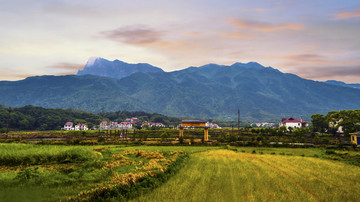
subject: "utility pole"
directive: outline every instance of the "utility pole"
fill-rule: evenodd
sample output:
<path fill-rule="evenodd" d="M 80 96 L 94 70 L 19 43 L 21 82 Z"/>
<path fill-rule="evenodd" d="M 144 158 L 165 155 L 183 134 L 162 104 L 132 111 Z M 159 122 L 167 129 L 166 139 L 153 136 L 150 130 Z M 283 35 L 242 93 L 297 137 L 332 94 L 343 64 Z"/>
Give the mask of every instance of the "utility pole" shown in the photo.
<path fill-rule="evenodd" d="M 10 117 L 12 110 L 12 109 L 10 106 L 8 109 L 8 115 L 7 126 L 7 130 L 6 134 L 8 134 L 9 130 L 10 121 Z"/>
<path fill-rule="evenodd" d="M 238 137 L 239 139 L 240 125 L 240 111 L 238 108 Z"/>

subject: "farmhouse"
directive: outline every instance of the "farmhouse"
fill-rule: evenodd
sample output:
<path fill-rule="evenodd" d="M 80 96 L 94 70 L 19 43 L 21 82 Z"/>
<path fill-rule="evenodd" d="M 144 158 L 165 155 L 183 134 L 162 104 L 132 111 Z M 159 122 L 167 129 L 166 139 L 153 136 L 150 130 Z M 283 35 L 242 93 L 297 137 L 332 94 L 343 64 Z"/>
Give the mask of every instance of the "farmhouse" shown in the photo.
<path fill-rule="evenodd" d="M 73 123 L 71 122 L 66 122 L 64 126 L 64 130 L 74 130 L 73 125 Z"/>
<path fill-rule="evenodd" d="M 66 130 L 88 130 L 88 128 L 86 124 L 81 124 L 79 123 L 74 126 L 75 125 L 71 122 L 66 122 L 63 129 Z"/>
<path fill-rule="evenodd" d="M 149 128 L 154 127 L 164 127 L 166 126 L 162 123 L 154 123 L 146 121 L 144 121 L 141 126 L 142 128 L 147 127 L 151 127 Z"/>
<path fill-rule="evenodd" d="M 291 117 L 287 118 L 283 118 L 279 124 L 280 127 L 286 127 L 288 129 L 289 127 L 293 128 L 297 128 L 306 127 L 308 126 L 308 122 L 302 119 L 295 119 Z"/>
<path fill-rule="evenodd" d="M 354 133 L 350 133 L 351 137 L 351 141 L 353 144 L 360 145 L 360 131 Z"/>
<path fill-rule="evenodd" d="M 119 129 L 132 129 L 133 127 L 133 123 L 129 122 L 119 122 L 121 123 L 116 122 L 112 122 L 102 121 L 99 126 L 100 129 L 102 130 Z"/>
<path fill-rule="evenodd" d="M 118 128 L 121 129 L 132 129 L 133 128 L 133 124 L 130 122 L 122 122 L 118 124 Z"/>

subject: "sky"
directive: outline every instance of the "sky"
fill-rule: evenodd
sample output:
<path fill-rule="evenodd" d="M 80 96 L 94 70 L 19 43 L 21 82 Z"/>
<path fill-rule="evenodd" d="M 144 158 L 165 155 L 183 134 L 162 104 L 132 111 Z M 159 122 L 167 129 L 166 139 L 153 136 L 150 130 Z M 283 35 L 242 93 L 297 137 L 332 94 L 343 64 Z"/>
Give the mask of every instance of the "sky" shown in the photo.
<path fill-rule="evenodd" d="M 113 60 L 117 59 L 129 63 L 148 63 L 168 71 L 180 70 L 192 66 L 199 66 L 211 63 L 230 65 L 236 62 L 255 62 L 278 69 L 285 73 L 294 73 L 304 78 L 321 81 L 330 80 L 337 80 L 349 83 L 360 83 L 360 0 L 192 0 L 67 0 L 10 0 L 1 0 L 0 11 L 0 80 L 20 80 L 30 76 L 41 75 L 61 75 L 74 74 L 85 65 L 88 59 L 93 56 Z"/>

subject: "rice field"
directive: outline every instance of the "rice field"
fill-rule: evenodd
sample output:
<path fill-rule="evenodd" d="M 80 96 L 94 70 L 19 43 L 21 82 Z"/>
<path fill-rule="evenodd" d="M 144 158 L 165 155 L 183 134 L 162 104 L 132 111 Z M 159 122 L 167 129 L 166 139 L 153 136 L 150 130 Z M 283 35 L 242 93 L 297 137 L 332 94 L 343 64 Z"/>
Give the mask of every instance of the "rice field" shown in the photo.
<path fill-rule="evenodd" d="M 150 193 L 135 199 L 132 201 L 359 201 L 360 181 L 358 180 L 360 176 L 360 167 L 358 167 L 338 162 L 309 157 L 265 154 L 256 154 L 223 150 L 212 150 L 193 154 L 185 167 L 175 176 L 161 186 Z"/>
<path fill-rule="evenodd" d="M 106 200 L 118 201 L 130 198 L 134 201 L 359 201 L 358 193 L 360 189 L 360 167 L 333 160 L 324 160 L 330 156 L 323 149 L 236 147 L 198 146 L 138 146 L 116 145 L 78 146 L 67 146 L 24 144 L 0 144 L 0 201 L 23 201 Z M 177 158 L 184 155 L 189 157 L 179 169 L 175 175 L 166 176 L 162 175 Z M 139 185 L 142 192 L 137 192 L 134 188 L 129 195 L 123 194 L 122 187 L 135 187 Z M 335 151 L 340 154 L 346 153 L 346 156 L 358 156 L 358 152 Z M 160 178 L 164 179 L 151 184 L 155 180 L 149 178 Z"/>

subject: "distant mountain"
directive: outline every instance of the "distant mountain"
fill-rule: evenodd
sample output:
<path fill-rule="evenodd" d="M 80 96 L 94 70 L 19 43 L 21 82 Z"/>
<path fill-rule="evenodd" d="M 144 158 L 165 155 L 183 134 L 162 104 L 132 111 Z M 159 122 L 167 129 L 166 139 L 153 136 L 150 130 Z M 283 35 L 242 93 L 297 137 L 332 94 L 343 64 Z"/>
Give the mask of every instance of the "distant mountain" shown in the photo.
<path fill-rule="evenodd" d="M 96 57 L 91 57 L 88 61 L 83 70 L 79 70 L 76 75 L 88 75 L 86 74 L 92 75 L 101 76 L 119 79 L 126 77 L 134 73 L 139 72 L 150 73 L 154 73 L 163 72 L 163 70 L 159 68 L 146 63 L 130 64 L 118 60 L 110 61 L 102 58 Z"/>
<path fill-rule="evenodd" d="M 360 89 L 360 84 L 348 84 L 344 82 L 340 81 L 332 80 L 328 80 L 324 82 L 331 85 L 343 86 L 344 87 L 356 88 Z"/>
<path fill-rule="evenodd" d="M 4 81 L 0 83 L 0 103 L 9 106 L 18 106 L 31 105 L 55 108 L 76 108 L 92 112 L 125 110 L 155 112 L 171 116 L 183 117 L 184 116 L 198 118 L 215 118 L 225 120 L 233 120 L 237 118 L 237 109 L 241 110 L 241 120 L 254 121 L 279 121 L 281 117 L 309 118 L 314 113 L 326 113 L 333 110 L 360 109 L 360 90 L 333 85 L 301 78 L 293 74 L 286 74 L 270 67 L 266 67 L 254 62 L 252 63 L 236 63 L 230 66 L 210 64 L 199 67 L 190 67 L 181 71 L 150 73 L 137 72 L 121 79 L 92 76 L 51 76 L 31 77 L 21 81 Z"/>

